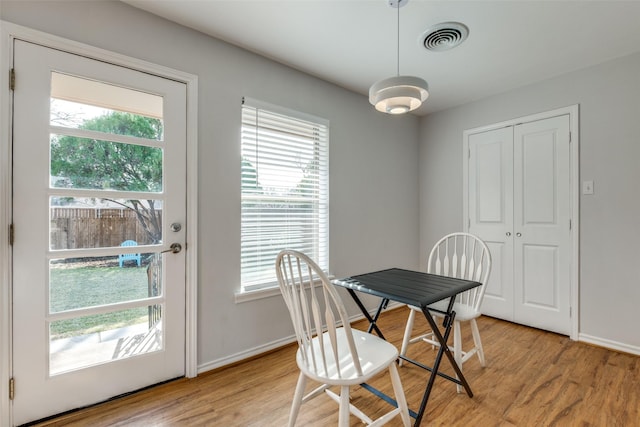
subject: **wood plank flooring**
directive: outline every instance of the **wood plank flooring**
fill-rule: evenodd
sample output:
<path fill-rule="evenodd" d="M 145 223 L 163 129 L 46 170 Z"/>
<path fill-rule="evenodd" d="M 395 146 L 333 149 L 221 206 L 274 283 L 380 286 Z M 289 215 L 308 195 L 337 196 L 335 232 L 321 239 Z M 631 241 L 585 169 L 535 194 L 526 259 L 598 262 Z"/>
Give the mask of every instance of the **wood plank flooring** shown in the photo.
<path fill-rule="evenodd" d="M 422 426 L 574 426 L 631 427 L 640 426 L 640 357 L 571 341 L 566 337 L 482 316 L 478 321 L 488 365 L 481 368 L 476 357 L 464 364 L 463 369 L 474 393 L 473 398 L 457 393 L 455 384 L 440 378 L 436 380 Z M 288 346 L 252 360 L 203 374 L 194 379 L 181 379 L 122 398 L 37 424 L 41 426 L 226 426 L 285 426 L 298 374 L 294 346 Z M 337 425 L 338 406 L 326 396 L 321 396 L 302 406 L 296 426 L 315 427 Z M 405 363 L 400 372 L 409 406 L 417 410 L 426 382 L 426 371 Z M 378 324 L 388 340 L 399 346 L 409 309 L 402 307 L 384 313 Z M 387 404 L 358 386 L 352 392 L 353 402 L 371 416 L 388 411 Z M 409 355 L 427 364 L 432 362 L 436 352 L 421 342 L 410 347 Z M 387 374 L 371 383 L 391 395 L 391 385 Z M 469 328 L 462 328 L 465 341 L 471 339 Z M 351 417 L 351 426 L 362 426 L 357 418 Z M 453 372 L 445 359 L 443 372 Z M 388 425 L 400 427 L 401 421 L 397 418 Z M 365 322 L 356 322 L 353 327 L 366 328 Z M 427 325 L 423 318 L 416 325 Z"/>

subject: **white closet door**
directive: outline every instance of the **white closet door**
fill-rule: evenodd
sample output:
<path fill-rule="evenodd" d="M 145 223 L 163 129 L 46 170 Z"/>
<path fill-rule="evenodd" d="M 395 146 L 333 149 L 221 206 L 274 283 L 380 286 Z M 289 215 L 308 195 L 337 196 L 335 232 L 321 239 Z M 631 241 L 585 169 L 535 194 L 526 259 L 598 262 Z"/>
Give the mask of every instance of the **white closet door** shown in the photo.
<path fill-rule="evenodd" d="M 513 129 L 508 127 L 471 135 L 469 139 L 469 211 L 470 225 L 469 232 L 480 236 L 489 247 L 492 257 L 492 269 L 481 309 L 485 314 L 507 320 L 513 320 L 513 241 L 512 237 L 513 223 Z"/>
<path fill-rule="evenodd" d="M 571 245 L 570 224 L 570 166 L 569 116 L 562 116 L 519 125 L 514 128 L 514 224 L 515 317 L 516 322 L 568 335 L 571 329 L 570 314 L 570 268 L 571 264 L 570 249 Z"/>
<path fill-rule="evenodd" d="M 571 330 L 570 307 L 571 277 L 571 236 L 570 223 L 571 213 L 569 115 L 564 115 L 469 135 L 468 190 L 469 231 L 485 240 L 490 249 L 493 263 L 489 281 L 481 309 L 484 314 L 538 328 L 569 335 Z"/>

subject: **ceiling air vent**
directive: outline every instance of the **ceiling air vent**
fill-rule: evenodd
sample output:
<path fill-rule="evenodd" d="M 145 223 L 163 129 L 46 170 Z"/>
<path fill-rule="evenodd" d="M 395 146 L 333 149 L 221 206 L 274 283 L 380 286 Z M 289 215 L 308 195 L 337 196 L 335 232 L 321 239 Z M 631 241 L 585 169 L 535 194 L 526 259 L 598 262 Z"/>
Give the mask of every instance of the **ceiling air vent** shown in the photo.
<path fill-rule="evenodd" d="M 430 51 L 444 51 L 452 49 L 462 43 L 468 36 L 469 32 L 468 27 L 461 23 L 455 22 L 444 22 L 433 26 L 426 30 L 422 35 L 420 39 L 421 42 L 426 49 Z"/>

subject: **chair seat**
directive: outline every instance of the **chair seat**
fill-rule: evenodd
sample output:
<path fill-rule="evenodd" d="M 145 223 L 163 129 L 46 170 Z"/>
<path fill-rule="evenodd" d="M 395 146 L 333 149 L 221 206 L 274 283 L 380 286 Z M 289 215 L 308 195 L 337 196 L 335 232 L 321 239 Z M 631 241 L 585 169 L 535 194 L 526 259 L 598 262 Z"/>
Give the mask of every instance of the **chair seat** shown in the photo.
<path fill-rule="evenodd" d="M 455 302 L 453 309 L 456 313 L 455 320 L 463 322 L 480 317 L 481 313 L 476 310 L 473 307 Z M 450 300 L 446 299 L 437 302 L 427 307 L 446 312 Z M 411 309 L 421 312 L 421 308 L 410 306 Z M 439 312 L 431 312 L 435 316 L 442 316 Z"/>
<path fill-rule="evenodd" d="M 354 366 L 345 333 L 344 328 L 337 328 L 338 358 L 341 363 L 339 376 L 337 366 L 333 365 L 327 366 L 327 372 L 321 364 L 320 346 L 318 337 L 314 337 L 312 342 L 317 363 L 317 367 L 308 366 L 301 355 L 301 349 L 297 353 L 297 363 L 301 371 L 318 382 L 334 385 L 341 385 L 358 384 L 364 382 L 382 371 L 387 369 L 390 363 L 398 358 L 398 350 L 394 345 L 374 335 L 355 329 L 351 330 L 357 350 L 357 354 L 360 355 L 361 367 L 363 372 L 363 376 L 358 376 Z M 325 349 L 331 349 L 328 333 L 324 333 L 323 340 Z"/>

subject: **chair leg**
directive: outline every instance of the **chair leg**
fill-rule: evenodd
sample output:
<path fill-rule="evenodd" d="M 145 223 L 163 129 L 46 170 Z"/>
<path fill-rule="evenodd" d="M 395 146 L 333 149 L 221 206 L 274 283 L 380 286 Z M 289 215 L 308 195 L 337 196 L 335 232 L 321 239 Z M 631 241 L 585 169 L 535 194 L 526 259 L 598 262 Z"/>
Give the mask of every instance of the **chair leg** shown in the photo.
<path fill-rule="evenodd" d="M 349 395 L 349 386 L 342 386 L 340 394 L 339 415 L 339 427 L 349 427 L 350 408 Z"/>
<path fill-rule="evenodd" d="M 304 393 L 307 380 L 307 377 L 301 372 L 298 379 L 297 385 L 295 390 L 289 418 L 288 427 L 294 427 L 299 411 L 300 407 L 302 403 Z"/>
<path fill-rule="evenodd" d="M 409 317 L 408 317 L 406 325 L 403 339 L 400 354 L 401 356 L 405 356 L 406 354 L 413 329 L 413 325 L 415 317 L 415 311 L 412 309 L 410 309 Z M 399 365 L 402 366 L 403 362 L 403 358 L 399 358 Z"/>
<path fill-rule="evenodd" d="M 475 347 L 477 348 L 477 353 L 481 366 L 485 367 L 486 365 L 484 353 L 479 331 L 476 319 L 471 319 L 471 329 L 473 337 Z"/>
<path fill-rule="evenodd" d="M 453 344 L 454 348 L 454 358 L 460 369 L 462 372 L 462 351 L 461 326 L 459 321 L 454 321 L 454 340 Z M 461 393 L 462 389 L 461 385 L 457 385 L 457 392 Z"/>
<path fill-rule="evenodd" d="M 389 365 L 389 370 L 391 378 L 393 388 L 397 403 L 400 410 L 400 414 L 404 427 L 409 427 L 411 423 L 408 410 L 408 407 L 398 371 L 394 363 Z"/>

